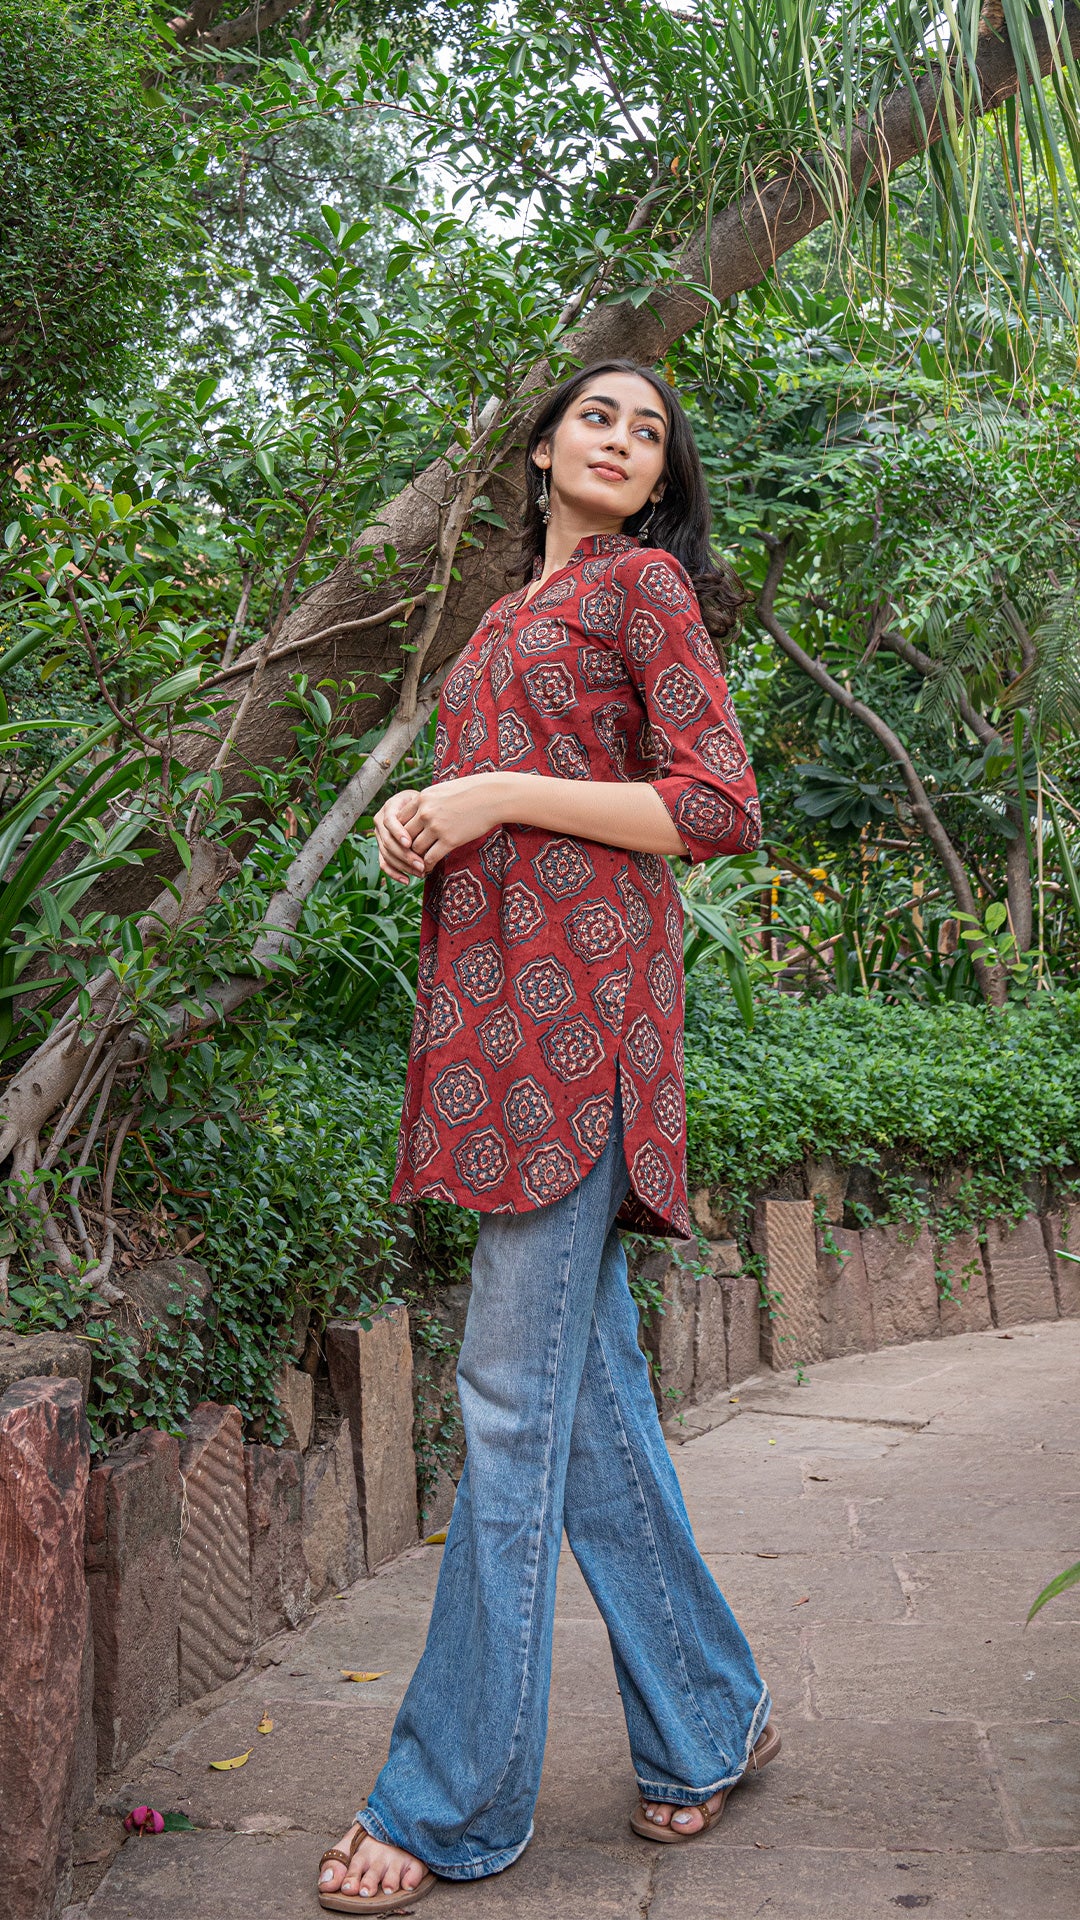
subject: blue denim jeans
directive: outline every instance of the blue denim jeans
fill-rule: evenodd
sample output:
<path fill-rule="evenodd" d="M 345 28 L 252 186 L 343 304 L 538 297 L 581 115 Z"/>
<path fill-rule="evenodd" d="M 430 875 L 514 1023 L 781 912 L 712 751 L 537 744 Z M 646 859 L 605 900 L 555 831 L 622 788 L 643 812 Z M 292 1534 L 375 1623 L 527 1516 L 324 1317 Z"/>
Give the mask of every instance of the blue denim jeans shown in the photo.
<path fill-rule="evenodd" d="M 615 1219 L 628 1186 L 617 1105 L 607 1149 L 582 1183 L 561 1201 L 532 1213 L 483 1217 L 473 1265 L 473 1290 L 457 1375 L 468 1454 L 445 1545 L 426 1647 L 396 1719 L 389 1757 L 360 1817 L 372 1836 L 407 1850 L 447 1879 L 473 1879 L 497 1873 L 518 1858 L 530 1840 L 546 1735 L 557 1564 L 563 1529 L 608 1629 L 639 1789 L 652 1800 L 692 1806 L 740 1778 L 771 1707 L 750 1648 L 695 1544 L 677 1478 L 660 1429 Z"/>

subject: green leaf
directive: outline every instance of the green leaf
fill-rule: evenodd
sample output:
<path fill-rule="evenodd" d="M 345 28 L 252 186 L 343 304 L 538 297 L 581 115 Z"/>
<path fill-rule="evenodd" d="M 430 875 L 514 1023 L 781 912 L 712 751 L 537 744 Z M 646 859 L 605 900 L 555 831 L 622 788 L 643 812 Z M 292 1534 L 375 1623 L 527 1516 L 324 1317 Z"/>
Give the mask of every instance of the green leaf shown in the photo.
<path fill-rule="evenodd" d="M 1036 1615 L 1047 1602 L 1080 1583 L 1080 1561 L 1054 1578 L 1040 1593 L 1029 1611 L 1027 1618 L 1028 1623 Z"/>
<path fill-rule="evenodd" d="M 132 919 L 127 919 L 122 922 L 119 935 L 122 955 L 130 959 L 143 959 L 145 951 L 142 936 L 137 923 Z"/>
<path fill-rule="evenodd" d="M 171 704 L 175 702 L 198 687 L 202 673 L 202 666 L 198 664 L 182 669 L 155 687 L 147 697 L 145 705 L 150 708 Z"/>
<path fill-rule="evenodd" d="M 169 828 L 169 837 L 173 844 L 184 867 L 185 871 L 190 871 L 192 858 L 191 849 L 185 837 L 175 829 Z"/>

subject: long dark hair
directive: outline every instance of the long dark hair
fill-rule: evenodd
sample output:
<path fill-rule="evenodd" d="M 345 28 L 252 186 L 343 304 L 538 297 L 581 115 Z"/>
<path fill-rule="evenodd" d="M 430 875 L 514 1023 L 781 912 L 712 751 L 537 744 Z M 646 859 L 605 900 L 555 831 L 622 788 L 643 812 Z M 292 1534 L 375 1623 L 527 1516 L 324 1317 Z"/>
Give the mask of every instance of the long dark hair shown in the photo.
<path fill-rule="evenodd" d="M 663 499 L 653 509 L 649 501 L 625 522 L 623 532 L 634 537 L 651 512 L 652 518 L 643 539 L 673 556 L 687 570 L 700 601 L 703 619 L 713 638 L 721 641 L 738 629 L 743 609 L 751 598 L 732 567 L 711 546 L 711 506 L 701 460 L 688 417 L 675 389 L 648 367 L 618 358 L 597 362 L 570 376 L 554 390 L 533 425 L 526 451 L 526 498 L 523 513 L 523 576 L 530 581 L 536 559 L 543 560 L 547 532 L 538 503 L 544 476 L 532 459 L 540 440 L 550 438 L 580 391 L 602 373 L 633 374 L 648 382 L 659 396 L 668 421 Z"/>

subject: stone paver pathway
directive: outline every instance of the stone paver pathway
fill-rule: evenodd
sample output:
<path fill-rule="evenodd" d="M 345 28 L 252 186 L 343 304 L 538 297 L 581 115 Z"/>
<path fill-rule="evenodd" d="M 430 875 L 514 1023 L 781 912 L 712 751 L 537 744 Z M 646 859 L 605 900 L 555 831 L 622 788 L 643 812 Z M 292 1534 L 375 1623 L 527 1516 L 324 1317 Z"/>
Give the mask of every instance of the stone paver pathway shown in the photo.
<path fill-rule="evenodd" d="M 808 1386 L 769 1381 L 743 1389 L 736 1417 L 675 1450 L 701 1547 L 746 1627 L 775 1698 L 785 1753 L 767 1773 L 738 1790 L 719 1829 L 687 1849 L 651 1847 L 626 1827 L 634 1795 L 616 1685 L 601 1623 L 568 1552 L 562 1564 L 549 1745 L 534 1842 L 514 1869 L 486 1883 L 441 1886 L 417 1911 L 434 1920 L 726 1920 L 885 1920 L 919 1908 L 934 1920 L 1077 1920 L 1080 1896 L 1080 1589 L 1051 1604 L 1025 1632 L 1021 1622 L 1037 1590 L 1080 1553 L 1080 1321 L 907 1346 L 813 1368 Z M 115 1804 L 185 1808 L 199 1831 L 128 1843 L 77 1920 L 313 1920 L 316 1857 L 347 1823 L 382 1759 L 395 1710 L 422 1644 L 440 1554 L 428 1547 L 324 1606 L 308 1627 L 262 1651 L 271 1661 L 171 1722 L 115 1792 Z M 210 1772 L 207 1762 L 254 1748 L 239 1772 Z M 339 1668 L 387 1671 L 366 1687 L 339 1681 Z M 254 1732 L 265 1707 L 275 1723 L 268 1737 Z"/>

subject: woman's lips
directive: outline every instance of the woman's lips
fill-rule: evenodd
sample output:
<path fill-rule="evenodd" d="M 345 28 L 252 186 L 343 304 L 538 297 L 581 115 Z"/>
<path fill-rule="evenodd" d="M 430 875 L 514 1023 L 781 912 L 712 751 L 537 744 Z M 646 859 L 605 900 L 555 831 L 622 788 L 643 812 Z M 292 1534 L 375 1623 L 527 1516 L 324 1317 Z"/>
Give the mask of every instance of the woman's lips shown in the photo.
<path fill-rule="evenodd" d="M 627 476 L 621 469 L 604 463 L 594 463 L 590 470 L 603 478 L 625 481 Z"/>

